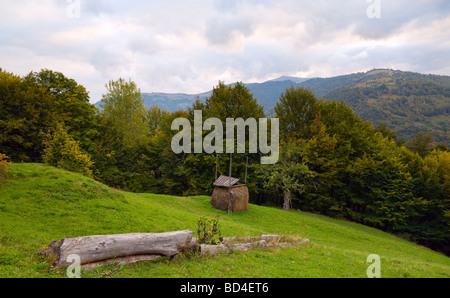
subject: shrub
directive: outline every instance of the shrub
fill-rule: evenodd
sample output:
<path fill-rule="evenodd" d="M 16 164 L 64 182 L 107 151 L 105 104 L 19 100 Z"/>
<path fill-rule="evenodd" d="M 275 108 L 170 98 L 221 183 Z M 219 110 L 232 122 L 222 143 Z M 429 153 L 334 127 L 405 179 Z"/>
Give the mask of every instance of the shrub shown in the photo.
<path fill-rule="evenodd" d="M 81 151 L 79 143 L 69 136 L 66 130 L 60 125 L 58 125 L 55 132 L 52 135 L 45 143 L 45 147 L 43 158 L 44 163 L 50 165 L 71 171 L 80 173 L 88 177 L 92 177 L 92 169 L 93 163 L 90 158 L 91 157 Z"/>
<path fill-rule="evenodd" d="M 4 154 L 0 153 L 0 180 L 3 180 L 5 178 L 6 174 L 7 170 L 8 172 L 8 167 L 10 163 L 7 160 L 8 158 L 9 157 Z"/>
<path fill-rule="evenodd" d="M 198 231 L 197 229 L 198 239 L 200 244 L 210 244 L 214 245 L 222 242 L 224 240 L 221 236 L 220 225 L 218 216 L 216 219 L 208 220 L 204 217 L 201 217 L 198 221 Z"/>

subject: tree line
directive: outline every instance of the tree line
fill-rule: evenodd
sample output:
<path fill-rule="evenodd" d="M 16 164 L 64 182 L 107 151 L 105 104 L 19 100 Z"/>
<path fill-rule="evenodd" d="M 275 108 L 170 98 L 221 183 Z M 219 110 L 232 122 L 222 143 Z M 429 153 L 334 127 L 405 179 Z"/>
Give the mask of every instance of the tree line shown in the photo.
<path fill-rule="evenodd" d="M 280 122 L 280 161 L 272 166 L 259 164 L 262 153 L 246 154 L 233 154 L 233 176 L 242 179 L 247 171 L 251 203 L 301 210 L 349 220 L 391 232 L 437 250 L 450 254 L 450 152 L 445 144 L 436 146 L 429 134 L 419 133 L 407 143 L 398 139 L 396 133 L 382 124 L 375 127 L 371 122 L 361 120 L 345 102 L 319 100 L 309 89 L 293 86 L 281 94 L 273 111 Z M 241 81 L 229 86 L 220 81 L 213 89 L 211 96 L 204 101 L 196 100 L 189 109 L 172 112 L 161 110 L 158 106 L 146 107 L 136 84 L 132 80 L 117 79 L 107 83 L 100 110 L 90 103 L 88 92 L 82 85 L 58 72 L 45 69 L 22 77 L 0 69 L 0 154 L 13 162 L 42 162 L 84 174 L 115 188 L 136 192 L 146 192 L 185 196 L 212 194 L 217 161 L 218 174 L 228 175 L 228 154 L 175 154 L 171 148 L 171 141 L 176 132 L 171 127 L 173 120 L 182 117 L 194 122 L 194 110 L 201 110 L 205 119 L 214 117 L 223 121 L 227 118 L 265 118 L 263 107 Z"/>

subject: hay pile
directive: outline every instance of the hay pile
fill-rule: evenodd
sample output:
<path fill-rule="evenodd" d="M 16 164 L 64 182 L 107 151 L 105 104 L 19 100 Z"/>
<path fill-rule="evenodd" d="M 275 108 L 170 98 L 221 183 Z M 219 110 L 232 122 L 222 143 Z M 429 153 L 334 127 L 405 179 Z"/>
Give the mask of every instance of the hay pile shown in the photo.
<path fill-rule="evenodd" d="M 248 209 L 249 194 L 248 189 L 246 185 L 237 185 L 230 188 L 226 187 L 216 187 L 213 192 L 211 201 L 211 205 L 215 208 L 219 210 L 227 211 L 229 206 L 230 197 L 232 198 L 231 204 L 233 212 L 243 211 Z M 230 196 L 230 192 L 231 191 L 234 193 Z"/>

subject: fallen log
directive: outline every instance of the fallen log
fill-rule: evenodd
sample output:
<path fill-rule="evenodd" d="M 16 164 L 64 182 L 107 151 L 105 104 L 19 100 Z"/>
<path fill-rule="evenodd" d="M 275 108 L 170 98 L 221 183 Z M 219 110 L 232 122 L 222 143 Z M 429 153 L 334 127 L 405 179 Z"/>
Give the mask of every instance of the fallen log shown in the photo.
<path fill-rule="evenodd" d="M 73 238 L 66 238 L 53 242 L 46 248 L 37 254 L 49 256 L 53 259 L 53 266 L 58 268 L 67 267 L 72 264 L 67 261 L 68 256 L 73 255 L 79 256 L 80 264 L 89 267 L 93 264 L 105 263 L 109 263 L 115 260 L 122 264 L 131 263 L 142 260 L 154 259 L 161 256 L 172 256 L 178 253 L 179 249 L 188 246 L 192 238 L 193 232 L 189 230 L 163 233 L 141 233 L 110 235 L 104 235 L 88 236 Z"/>
<path fill-rule="evenodd" d="M 223 244 L 245 243 L 256 242 L 262 240 L 264 240 L 269 243 L 270 242 L 277 242 L 282 237 L 279 235 L 260 235 L 262 236 L 244 237 L 227 237 L 223 238 Z"/>
<path fill-rule="evenodd" d="M 273 242 L 281 238 L 281 236 L 275 235 L 263 235 L 256 237 L 236 237 L 224 238 L 224 242 L 222 244 L 216 245 L 199 244 L 199 249 L 200 255 L 212 255 L 217 254 L 223 252 L 229 253 L 233 251 L 244 251 L 249 250 L 256 247 L 263 249 L 277 247 L 282 247 L 300 245 L 308 244 L 310 243 L 309 239 L 299 241 L 289 242 Z M 232 243 L 235 241 L 239 241 L 243 242 L 250 241 L 246 243 Z"/>

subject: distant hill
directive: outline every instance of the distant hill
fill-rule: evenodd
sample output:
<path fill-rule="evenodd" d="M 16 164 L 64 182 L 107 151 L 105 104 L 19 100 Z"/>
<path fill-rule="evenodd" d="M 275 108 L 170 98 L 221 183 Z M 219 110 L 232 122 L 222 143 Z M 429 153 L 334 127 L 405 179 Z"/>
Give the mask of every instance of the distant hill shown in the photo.
<path fill-rule="evenodd" d="M 274 115 L 273 109 L 281 94 L 292 85 L 311 89 L 317 97 L 329 100 L 342 100 L 354 109 L 362 119 L 371 121 L 376 125 L 383 122 L 390 128 L 396 130 L 399 137 L 411 138 L 416 132 L 423 131 L 432 133 L 436 141 L 450 144 L 449 125 L 450 97 L 450 76 L 431 75 L 387 69 L 374 69 L 374 70 L 326 78 L 299 78 L 286 76 L 260 83 L 249 83 L 245 84 L 258 102 L 264 106 L 266 115 L 270 117 Z M 171 111 L 188 108 L 197 97 L 204 101 L 213 91 L 208 91 L 200 94 L 162 93 L 142 93 L 146 106 L 158 105 L 163 109 Z M 99 107 L 99 102 L 95 105 Z"/>
<path fill-rule="evenodd" d="M 367 73 L 355 73 L 351 74 L 333 77 L 327 78 L 313 78 L 309 80 L 299 83 L 298 86 L 307 88 L 311 89 L 317 98 L 321 98 L 327 93 L 336 89 L 344 87 L 363 80 Z"/>
<path fill-rule="evenodd" d="M 363 73 L 324 79 L 318 84 L 317 80 L 308 81 L 300 84 L 309 87 L 317 96 L 327 100 L 342 100 L 354 110 L 362 119 L 369 120 L 375 125 L 384 122 L 386 126 L 397 131 L 399 137 L 411 138 L 416 133 L 420 131 L 432 133 L 436 141 L 450 144 L 449 128 L 450 124 L 450 76 L 426 75 L 417 73 L 383 69 L 378 69 Z"/>
<path fill-rule="evenodd" d="M 185 110 L 192 105 L 193 102 L 198 98 L 204 100 L 210 96 L 210 91 L 202 94 L 184 94 L 180 93 L 176 94 L 164 93 L 142 93 L 142 96 L 147 107 L 151 106 L 156 105 L 160 106 L 161 108 L 172 112 L 178 110 Z"/>
<path fill-rule="evenodd" d="M 291 81 L 297 84 L 301 83 L 305 81 L 310 80 L 310 78 L 300 78 L 288 76 L 283 76 L 276 79 L 270 80 L 267 82 Z"/>
<path fill-rule="evenodd" d="M 367 72 L 363 72 L 327 78 L 314 78 L 298 83 L 297 86 L 308 88 L 319 98 L 327 100 L 342 100 L 354 110 L 362 119 L 371 121 L 375 126 L 383 122 L 390 128 L 397 131 L 398 137 L 403 137 L 407 140 L 413 137 L 416 133 L 421 131 L 433 134 L 435 141 L 450 144 L 450 136 L 449 132 L 450 124 L 450 76 L 431 75 L 387 69 L 374 69 Z M 274 116 L 273 108 L 279 98 L 273 98 L 271 103 L 269 100 L 265 103 L 266 115 Z"/>
<path fill-rule="evenodd" d="M 274 106 L 281 94 L 283 92 L 292 85 L 295 85 L 308 79 L 304 78 L 286 77 L 280 77 L 280 78 L 261 83 L 249 83 L 245 84 L 250 90 L 254 98 L 257 98 L 258 102 L 269 110 L 273 106 Z M 197 94 L 169 93 L 162 93 L 158 92 L 148 93 L 142 93 L 142 96 L 147 107 L 157 105 L 162 109 L 172 112 L 177 110 L 184 109 L 191 106 L 194 101 L 198 98 L 204 100 L 211 95 L 212 90 L 206 92 Z M 101 110 L 100 101 L 94 105 Z"/>

